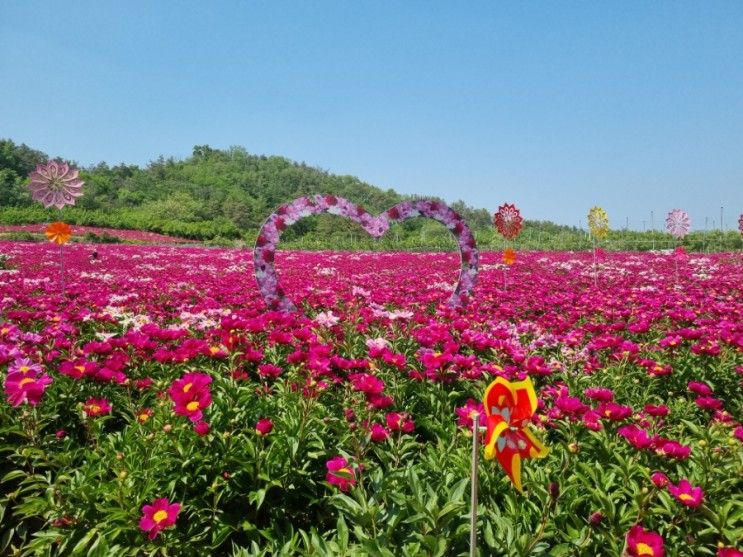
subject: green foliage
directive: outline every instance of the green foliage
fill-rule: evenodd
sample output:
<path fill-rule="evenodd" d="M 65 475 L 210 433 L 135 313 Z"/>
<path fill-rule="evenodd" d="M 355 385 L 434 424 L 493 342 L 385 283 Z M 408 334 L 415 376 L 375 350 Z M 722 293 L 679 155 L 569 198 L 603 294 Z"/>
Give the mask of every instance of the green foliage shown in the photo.
<path fill-rule="evenodd" d="M 108 166 L 105 162 L 83 169 L 84 193 L 75 206 L 64 208 L 64 219 L 72 224 L 151 231 L 198 240 L 218 239 L 220 246 L 237 239 L 254 239 L 263 222 L 277 206 L 303 195 L 325 193 L 347 198 L 374 213 L 378 213 L 410 197 L 369 185 L 352 176 L 340 176 L 277 156 L 251 155 L 241 146 L 219 151 L 206 145 L 196 145 L 191 156 L 183 160 L 160 157 L 143 168 L 133 165 Z M 453 250 L 457 246 L 448 231 L 438 223 L 417 219 L 395 226 L 382 240 L 376 241 L 353 223 L 336 217 L 323 215 L 302 220 L 288 229 L 283 238 L 287 247 L 304 249 L 425 250 Z M 45 210 L 33 201 L 25 185 L 28 173 L 39 163 L 49 159 L 46 154 L 8 140 L 0 140 L 0 224 L 25 224 L 47 222 L 60 218 L 57 211 Z M 525 221 L 523 233 L 511 246 L 517 249 L 562 250 L 592 249 L 592 242 L 586 231 L 545 221 Z M 613 231 L 600 245 L 606 249 L 641 251 L 676 247 L 676 243 L 669 235 L 657 232 Z M 489 210 L 472 208 L 460 200 L 451 205 L 473 229 L 481 249 L 503 250 L 508 243 L 495 232 Z M 739 233 L 693 232 L 681 244 L 691 251 L 736 250 L 743 245 Z"/>

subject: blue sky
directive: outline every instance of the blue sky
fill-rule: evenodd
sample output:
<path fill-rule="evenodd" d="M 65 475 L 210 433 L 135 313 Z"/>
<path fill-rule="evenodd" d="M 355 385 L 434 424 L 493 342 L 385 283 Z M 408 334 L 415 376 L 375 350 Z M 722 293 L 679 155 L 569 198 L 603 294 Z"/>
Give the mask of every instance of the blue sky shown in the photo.
<path fill-rule="evenodd" d="M 578 225 L 593 204 L 606 208 L 613 228 L 649 226 L 652 210 L 656 228 L 667 211 L 677 206 L 690 212 L 695 230 L 719 225 L 720 206 L 725 206 L 725 228 L 733 229 L 743 204 L 743 2 L 386 2 L 185 2 L 45 2 L 10 0 L 0 4 L 0 136 L 88 165 L 100 161 L 144 164 L 160 156 L 188 157 L 196 143 L 222 148 L 240 144 L 252 153 L 280 155 L 401 192 L 436 196 L 494 210 L 503 202 L 516 202 L 525 217 Z"/>

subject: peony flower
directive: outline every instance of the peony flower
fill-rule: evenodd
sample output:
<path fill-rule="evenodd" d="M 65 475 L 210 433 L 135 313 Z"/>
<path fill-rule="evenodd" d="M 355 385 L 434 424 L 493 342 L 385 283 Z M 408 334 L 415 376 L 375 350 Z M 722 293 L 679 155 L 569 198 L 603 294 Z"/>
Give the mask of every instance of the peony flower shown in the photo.
<path fill-rule="evenodd" d="M 210 425 L 204 421 L 200 421 L 195 423 L 193 427 L 195 432 L 198 436 L 202 437 L 206 435 L 210 432 Z"/>
<path fill-rule="evenodd" d="M 668 489 L 669 493 L 680 502 L 686 506 L 695 508 L 702 504 L 704 494 L 703 490 L 699 487 L 692 486 L 687 479 L 682 479 L 678 485 L 669 484 Z"/>
<path fill-rule="evenodd" d="M 144 505 L 142 509 L 142 517 L 139 523 L 139 528 L 148 533 L 148 538 L 152 540 L 157 537 L 160 531 L 174 525 L 181 508 L 180 503 L 170 503 L 167 498 L 161 498 L 153 501 L 151 505 Z"/>
<path fill-rule="evenodd" d="M 717 557 L 743 557 L 743 552 L 735 548 L 731 547 L 719 547 L 717 553 Z M 743 232 L 743 214 L 741 217 L 741 227 Z"/>
<path fill-rule="evenodd" d="M 266 436 L 272 432 L 273 426 L 273 422 L 268 418 L 262 418 L 256 423 L 255 430 L 257 435 L 262 436 Z"/>
<path fill-rule="evenodd" d="M 54 207 L 61 209 L 66 205 L 74 205 L 76 198 L 82 196 L 83 181 L 79 179 L 79 171 L 71 168 L 65 163 L 50 160 L 46 165 L 39 165 L 29 175 L 30 181 L 29 186 L 33 199 L 43 204 L 45 208 Z"/>
<path fill-rule="evenodd" d="M 34 406 L 38 404 L 47 386 L 52 383 L 52 378 L 48 375 L 43 373 L 37 364 L 31 364 L 31 367 L 25 365 L 17 366 L 23 369 L 27 369 L 27 371 L 10 371 L 5 379 L 4 388 L 8 402 L 15 407 L 25 402 L 30 405 Z"/>
<path fill-rule="evenodd" d="M 381 442 L 389 438 L 390 431 L 380 424 L 375 422 L 369 427 L 370 437 L 373 442 Z"/>
<path fill-rule="evenodd" d="M 72 233 L 71 227 L 67 224 L 60 221 L 49 224 L 45 231 L 45 234 L 48 240 L 59 245 L 62 245 L 66 243 L 70 240 Z"/>
<path fill-rule="evenodd" d="M 646 530 L 639 524 L 634 526 L 628 531 L 626 539 L 628 554 L 633 557 L 664 557 L 664 545 L 663 538 L 655 532 Z"/>
<path fill-rule="evenodd" d="M 342 491 L 348 491 L 349 487 L 355 485 L 356 481 L 354 468 L 350 466 L 349 462 L 343 456 L 336 456 L 326 462 L 326 467 L 328 471 L 326 475 L 326 481 L 331 484 L 336 486 Z"/>
<path fill-rule="evenodd" d="M 670 481 L 666 474 L 659 471 L 657 471 L 651 474 L 650 478 L 653 483 L 657 488 L 661 488 L 665 487 L 669 485 Z"/>
<path fill-rule="evenodd" d="M 83 409 L 86 415 L 90 417 L 97 417 L 111 413 L 112 407 L 106 399 L 90 397 L 85 401 Z"/>
<path fill-rule="evenodd" d="M 484 407 L 482 403 L 473 399 L 469 399 L 464 406 L 456 408 L 455 412 L 458 417 L 457 423 L 459 427 L 463 427 L 470 431 L 472 430 L 475 416 L 479 416 L 479 425 L 485 425 L 485 414 Z"/>

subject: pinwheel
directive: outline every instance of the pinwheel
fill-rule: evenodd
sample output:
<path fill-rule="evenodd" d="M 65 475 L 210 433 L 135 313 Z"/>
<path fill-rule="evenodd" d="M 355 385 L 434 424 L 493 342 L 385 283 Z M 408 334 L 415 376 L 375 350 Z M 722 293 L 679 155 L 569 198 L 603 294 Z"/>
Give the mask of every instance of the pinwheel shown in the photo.
<path fill-rule="evenodd" d="M 513 240 L 521 233 L 523 225 L 523 219 L 518 208 L 513 204 L 505 204 L 500 206 L 494 216 L 494 223 L 499 233 L 505 238 L 509 240 Z"/>
<path fill-rule="evenodd" d="M 588 211 L 588 223 L 591 234 L 596 238 L 603 238 L 608 235 L 609 225 L 608 215 L 604 209 L 595 205 Z"/>
<path fill-rule="evenodd" d="M 521 461 L 526 458 L 542 458 L 547 455 L 548 451 L 529 429 L 528 423 L 537 409 L 537 397 L 530 378 L 516 382 L 511 382 L 499 376 L 486 389 L 483 400 L 487 424 L 485 443 L 485 458 L 489 460 L 497 459 L 518 491 L 522 492 L 521 469 Z"/>
<path fill-rule="evenodd" d="M 680 239 L 684 238 L 688 234 L 690 226 L 690 219 L 688 213 L 680 209 L 674 209 L 668 213 L 666 220 L 666 227 L 668 232 L 674 237 Z"/>

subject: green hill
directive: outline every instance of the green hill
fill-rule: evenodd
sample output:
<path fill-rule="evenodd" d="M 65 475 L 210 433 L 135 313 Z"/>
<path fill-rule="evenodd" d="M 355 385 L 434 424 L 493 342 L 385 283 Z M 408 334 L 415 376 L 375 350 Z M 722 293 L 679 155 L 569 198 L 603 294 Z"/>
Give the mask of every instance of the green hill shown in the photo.
<path fill-rule="evenodd" d="M 390 189 L 383 190 L 351 176 L 341 176 L 278 156 L 252 155 L 239 146 L 220 151 L 201 144 L 194 147 L 192 155 L 184 160 L 160 157 L 143 168 L 133 165 L 110 166 L 104 162 L 80 170 L 85 183 L 84 193 L 75 206 L 63 209 L 63 218 L 70 224 L 144 230 L 217 243 L 252 242 L 265 218 L 279 205 L 302 195 L 324 193 L 345 197 L 377 213 L 407 198 Z M 359 248 L 394 249 L 452 249 L 455 243 L 442 225 L 425 219 L 415 219 L 396 226 L 378 243 L 368 238 L 355 223 L 327 215 L 302 220 L 286 232 L 283 239 L 287 247 L 351 249 Z M 45 209 L 32 200 L 26 184 L 29 172 L 50 158 L 46 153 L 6 139 L 0 141 L 0 224 L 30 224 L 60 219 L 59 211 Z M 526 221 L 524 231 L 514 247 L 545 249 L 586 249 L 591 245 L 586 233 L 575 228 L 542 221 Z M 501 248 L 505 243 L 494 231 L 489 210 L 470 207 L 459 201 L 450 206 L 463 216 L 473 230 L 481 248 Z M 612 233 L 606 246 L 627 249 L 649 249 L 653 246 L 666 247 L 671 241 L 667 235 L 625 231 Z M 723 241 L 734 247 L 739 237 L 731 232 Z M 697 238 L 699 244 L 686 244 L 701 250 L 708 240 Z"/>

